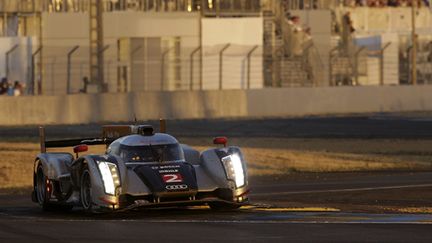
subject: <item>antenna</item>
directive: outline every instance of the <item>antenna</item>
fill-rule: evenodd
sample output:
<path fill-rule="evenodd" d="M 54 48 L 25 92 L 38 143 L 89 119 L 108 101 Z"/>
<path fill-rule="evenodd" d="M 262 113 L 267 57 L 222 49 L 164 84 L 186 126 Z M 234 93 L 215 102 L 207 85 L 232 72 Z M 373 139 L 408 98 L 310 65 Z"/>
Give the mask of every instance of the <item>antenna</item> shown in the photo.
<path fill-rule="evenodd" d="M 166 133 L 166 120 L 161 118 L 160 117 L 159 123 L 160 121 L 160 133 Z"/>
<path fill-rule="evenodd" d="M 43 126 L 40 126 L 39 129 L 40 146 L 41 153 L 46 153 L 45 138 L 45 130 Z"/>
<path fill-rule="evenodd" d="M 138 125 L 138 123 L 137 118 L 135 113 L 134 115 L 134 125 Z"/>

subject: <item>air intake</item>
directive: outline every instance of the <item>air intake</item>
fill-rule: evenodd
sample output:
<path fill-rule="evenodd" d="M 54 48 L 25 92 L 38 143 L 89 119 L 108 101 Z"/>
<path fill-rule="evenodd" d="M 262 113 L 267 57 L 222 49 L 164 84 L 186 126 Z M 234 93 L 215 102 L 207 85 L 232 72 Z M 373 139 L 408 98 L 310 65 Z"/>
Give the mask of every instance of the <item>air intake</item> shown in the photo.
<path fill-rule="evenodd" d="M 154 130 L 152 126 L 150 125 L 140 125 L 136 127 L 136 133 L 144 136 L 153 136 L 154 134 Z"/>

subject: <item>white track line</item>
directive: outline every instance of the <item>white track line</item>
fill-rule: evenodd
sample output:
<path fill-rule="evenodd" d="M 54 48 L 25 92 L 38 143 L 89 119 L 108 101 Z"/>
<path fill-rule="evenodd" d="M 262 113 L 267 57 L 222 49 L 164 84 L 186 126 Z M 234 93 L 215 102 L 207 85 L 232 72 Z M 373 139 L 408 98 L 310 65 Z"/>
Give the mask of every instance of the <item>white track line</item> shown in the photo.
<path fill-rule="evenodd" d="M 421 225 L 432 225 L 432 220 L 428 221 L 422 220 L 418 221 L 412 220 L 400 220 L 396 221 L 381 219 L 376 219 L 370 218 L 366 220 L 359 220 L 353 219 L 351 220 L 343 217 L 336 219 L 333 216 L 331 219 L 327 219 L 323 216 L 321 220 L 312 219 L 314 220 L 309 220 L 306 218 L 295 220 L 156 220 L 134 219 L 109 219 L 105 220 L 91 219 L 51 219 L 31 217 L 22 217 L 18 218 L 10 218 L 6 220 L 9 222 L 18 222 L 22 221 L 31 222 L 93 222 L 97 223 L 124 222 L 155 223 L 171 223 L 194 224 L 198 223 L 215 224 L 355 224 L 393 224 L 400 225 L 398 224 Z"/>
<path fill-rule="evenodd" d="M 391 186 L 375 187 L 355 188 L 341 189 L 319 190 L 299 191 L 285 192 L 281 192 L 259 193 L 251 193 L 251 196 L 264 196 L 283 195 L 304 194 L 312 193 L 316 193 L 337 192 L 346 192 L 367 191 L 381 190 L 396 189 L 412 188 L 427 187 L 432 187 L 432 184 L 419 184 L 417 185 L 409 185 Z"/>
<path fill-rule="evenodd" d="M 388 116 L 371 116 L 367 119 L 374 120 L 393 121 L 400 121 L 419 122 L 431 122 L 432 120 L 432 118 L 426 117 L 406 117 Z"/>

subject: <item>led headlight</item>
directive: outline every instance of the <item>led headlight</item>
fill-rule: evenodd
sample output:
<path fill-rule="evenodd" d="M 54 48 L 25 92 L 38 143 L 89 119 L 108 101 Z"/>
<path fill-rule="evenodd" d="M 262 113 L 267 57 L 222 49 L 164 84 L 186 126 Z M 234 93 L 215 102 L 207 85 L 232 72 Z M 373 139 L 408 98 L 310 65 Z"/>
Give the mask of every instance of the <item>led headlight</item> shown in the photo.
<path fill-rule="evenodd" d="M 118 173 L 117 167 L 115 164 L 108 162 L 98 162 L 98 167 L 101 174 L 104 185 L 105 193 L 108 194 L 115 195 L 115 190 L 119 185 L 120 187 L 120 179 Z"/>
<path fill-rule="evenodd" d="M 233 154 L 222 158 L 222 161 L 227 175 L 227 179 L 232 180 L 234 180 L 237 188 L 239 188 L 245 185 L 245 177 L 242 163 L 241 159 L 238 154 Z"/>

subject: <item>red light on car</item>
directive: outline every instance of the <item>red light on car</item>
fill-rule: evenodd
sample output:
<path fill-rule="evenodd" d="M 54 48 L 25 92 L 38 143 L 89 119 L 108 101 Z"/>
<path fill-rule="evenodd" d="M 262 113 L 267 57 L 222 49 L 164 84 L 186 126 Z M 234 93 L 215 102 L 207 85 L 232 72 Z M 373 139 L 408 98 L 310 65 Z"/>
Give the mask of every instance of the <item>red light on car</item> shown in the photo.
<path fill-rule="evenodd" d="M 78 145 L 73 148 L 74 153 L 79 153 L 88 151 L 88 146 L 84 144 L 82 145 Z"/>
<path fill-rule="evenodd" d="M 225 148 L 228 141 L 227 137 L 217 137 L 213 139 L 213 143 L 219 145 L 224 145 Z"/>

